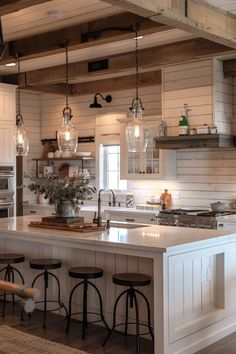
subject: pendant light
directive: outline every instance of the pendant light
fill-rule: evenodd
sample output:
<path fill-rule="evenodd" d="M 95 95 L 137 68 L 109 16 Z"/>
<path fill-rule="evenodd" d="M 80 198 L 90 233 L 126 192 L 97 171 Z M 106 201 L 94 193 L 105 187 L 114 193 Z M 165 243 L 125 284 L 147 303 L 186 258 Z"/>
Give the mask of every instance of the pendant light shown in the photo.
<path fill-rule="evenodd" d="M 139 39 L 137 31 L 137 27 L 136 25 L 135 36 L 135 55 L 136 77 L 136 83 L 135 88 L 136 94 L 132 101 L 131 107 L 129 108 L 130 112 L 130 117 L 125 127 L 125 133 L 128 151 L 131 152 L 138 152 L 142 151 L 145 152 L 147 147 L 148 139 L 148 132 L 143 122 L 143 113 L 144 109 L 138 91 L 139 76 L 138 59 L 138 41 Z"/>
<path fill-rule="evenodd" d="M 57 140 L 59 149 L 62 153 L 62 156 L 67 157 L 71 157 L 76 150 L 77 148 L 78 138 L 78 134 L 77 130 L 73 124 L 72 121 L 72 111 L 68 103 L 68 93 L 69 89 L 68 80 L 68 41 L 65 41 L 64 45 L 65 47 L 66 69 L 66 105 L 64 109 L 63 110 L 63 120 L 61 128 L 58 130 L 57 135 Z"/>
<path fill-rule="evenodd" d="M 29 148 L 29 141 L 28 136 L 24 128 L 23 118 L 21 112 L 21 95 L 19 83 L 20 81 L 20 63 L 19 56 L 17 57 L 18 71 L 18 84 L 17 93 L 17 104 L 16 125 L 16 156 L 27 156 Z"/>

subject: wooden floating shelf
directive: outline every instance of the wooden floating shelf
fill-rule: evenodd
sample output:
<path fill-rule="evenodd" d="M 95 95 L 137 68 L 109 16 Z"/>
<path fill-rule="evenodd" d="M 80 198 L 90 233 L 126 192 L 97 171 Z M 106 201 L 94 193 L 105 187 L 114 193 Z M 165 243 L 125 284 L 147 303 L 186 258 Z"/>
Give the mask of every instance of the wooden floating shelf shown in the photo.
<path fill-rule="evenodd" d="M 154 138 L 156 145 L 156 149 L 178 149 L 201 148 L 231 148 L 236 146 L 236 136 L 224 134 L 196 134 L 198 135 L 176 136 L 162 137 L 158 137 Z"/>
<path fill-rule="evenodd" d="M 83 156 L 79 157 L 65 158 L 34 158 L 31 160 L 36 161 L 70 161 L 87 160 L 93 160 L 94 158 L 93 156 L 89 156 L 85 157 L 86 156 L 82 157 Z"/>

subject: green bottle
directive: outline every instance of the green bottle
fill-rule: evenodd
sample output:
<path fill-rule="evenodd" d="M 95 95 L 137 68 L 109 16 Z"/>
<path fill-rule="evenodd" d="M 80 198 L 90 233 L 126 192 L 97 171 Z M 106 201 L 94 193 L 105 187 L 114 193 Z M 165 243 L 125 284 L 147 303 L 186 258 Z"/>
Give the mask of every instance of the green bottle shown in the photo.
<path fill-rule="evenodd" d="M 179 136 L 183 136 L 188 135 L 188 130 L 189 126 L 187 116 L 188 109 L 188 105 L 186 104 L 185 103 L 182 110 L 182 114 L 181 117 L 179 121 Z"/>

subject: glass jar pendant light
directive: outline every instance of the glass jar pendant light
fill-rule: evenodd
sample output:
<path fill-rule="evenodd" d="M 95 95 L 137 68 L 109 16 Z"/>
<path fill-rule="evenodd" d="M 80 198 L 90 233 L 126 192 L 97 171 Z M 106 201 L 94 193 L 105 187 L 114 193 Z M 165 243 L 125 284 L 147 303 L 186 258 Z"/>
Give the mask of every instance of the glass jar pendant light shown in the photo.
<path fill-rule="evenodd" d="M 135 87 L 136 91 L 136 94 L 132 101 L 131 107 L 129 108 L 130 112 L 130 117 L 125 127 L 125 132 L 127 147 L 129 152 L 145 152 L 147 147 L 148 141 L 148 132 L 143 122 L 143 113 L 144 109 L 142 105 L 142 102 L 139 96 L 138 91 L 139 74 L 138 65 L 138 39 L 139 41 L 137 30 L 136 28 L 135 35 L 135 53 L 136 75 L 136 83 Z"/>
<path fill-rule="evenodd" d="M 18 67 L 18 78 L 17 99 L 17 104 L 16 125 L 16 137 L 15 135 L 16 141 L 16 156 L 27 156 L 29 149 L 29 141 L 28 136 L 24 128 L 23 118 L 21 112 L 21 103 L 20 88 L 19 84 L 20 80 L 20 66 L 19 55 L 17 59 Z"/>
<path fill-rule="evenodd" d="M 71 157 L 76 150 L 77 149 L 78 135 L 77 130 L 73 124 L 72 121 L 72 111 L 68 103 L 68 88 L 69 90 L 68 83 L 68 43 L 66 40 L 65 45 L 66 67 L 66 105 L 64 109 L 63 110 L 63 120 L 61 128 L 58 130 L 57 135 L 57 140 L 59 149 L 62 153 L 62 156 L 67 157 Z"/>

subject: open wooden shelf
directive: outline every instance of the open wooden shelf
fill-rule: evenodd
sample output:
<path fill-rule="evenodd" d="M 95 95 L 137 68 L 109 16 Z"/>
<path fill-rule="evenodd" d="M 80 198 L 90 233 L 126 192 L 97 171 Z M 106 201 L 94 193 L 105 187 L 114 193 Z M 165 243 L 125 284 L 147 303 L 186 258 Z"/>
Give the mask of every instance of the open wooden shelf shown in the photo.
<path fill-rule="evenodd" d="M 80 157 L 63 158 L 34 158 L 31 160 L 36 161 L 74 161 L 87 160 L 91 160 L 96 159 L 92 156 L 82 157 L 82 156 Z"/>
<path fill-rule="evenodd" d="M 179 136 L 159 137 L 155 137 L 156 148 L 161 149 L 179 149 L 200 148 L 231 148 L 236 146 L 236 137 L 232 135 L 222 134 L 198 134 L 196 135 Z"/>

